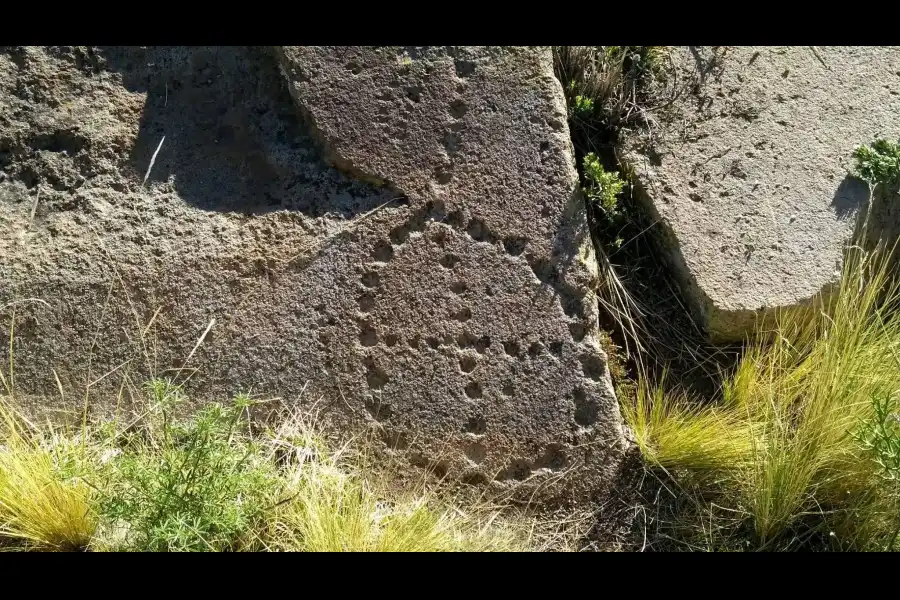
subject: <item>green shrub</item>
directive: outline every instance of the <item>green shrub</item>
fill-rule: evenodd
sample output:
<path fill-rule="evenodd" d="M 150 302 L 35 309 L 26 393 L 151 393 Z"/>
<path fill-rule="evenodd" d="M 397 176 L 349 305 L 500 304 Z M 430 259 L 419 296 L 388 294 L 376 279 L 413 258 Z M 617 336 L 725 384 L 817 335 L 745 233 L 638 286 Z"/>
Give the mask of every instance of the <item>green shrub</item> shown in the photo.
<path fill-rule="evenodd" d="M 855 174 L 872 185 L 883 184 L 891 184 L 900 182 L 900 143 L 891 142 L 885 139 L 877 139 L 869 146 L 860 146 L 853 152 L 853 156 L 856 160 Z"/>
<path fill-rule="evenodd" d="M 861 423 L 859 430 L 853 434 L 855 438 L 865 450 L 871 453 L 874 461 L 881 467 L 883 477 L 891 481 L 900 481 L 900 416 L 897 412 L 896 400 L 888 396 L 881 396 L 873 399 L 873 410 L 868 420 Z"/>
<path fill-rule="evenodd" d="M 872 411 L 868 419 L 861 422 L 859 428 L 854 434 L 854 438 L 878 467 L 877 474 L 882 480 L 887 493 L 878 498 L 882 506 L 888 504 L 888 510 L 883 512 L 890 517 L 881 524 L 881 530 L 887 534 L 886 541 L 882 546 L 891 552 L 894 548 L 900 531 L 900 417 L 897 397 L 883 395 L 873 398 Z"/>
<path fill-rule="evenodd" d="M 266 460 L 258 444 L 238 435 L 246 425 L 241 415 L 247 407 L 247 397 L 238 397 L 231 406 L 215 404 L 202 409 L 196 417 L 183 424 L 172 423 L 171 412 L 180 397 L 179 390 L 167 382 L 156 380 L 147 386 L 163 421 L 161 432 L 145 431 L 143 436 L 133 436 L 113 463 L 100 511 L 109 522 L 125 531 L 124 544 L 127 548 L 146 551 L 170 551 L 237 550 L 253 544 L 252 534 L 268 507 L 277 501 L 278 482 L 274 466 Z"/>

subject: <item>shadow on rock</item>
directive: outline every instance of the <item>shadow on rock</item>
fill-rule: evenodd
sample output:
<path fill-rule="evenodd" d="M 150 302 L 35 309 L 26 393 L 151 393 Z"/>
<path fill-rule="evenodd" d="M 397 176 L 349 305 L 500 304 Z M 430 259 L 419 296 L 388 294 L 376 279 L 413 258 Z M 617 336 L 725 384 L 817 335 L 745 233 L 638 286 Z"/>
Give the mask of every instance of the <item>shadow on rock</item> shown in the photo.
<path fill-rule="evenodd" d="M 835 211 L 836 215 L 841 219 L 849 218 L 857 215 L 863 212 L 868 205 L 869 201 L 870 191 L 868 185 L 860 179 L 854 176 L 848 174 L 841 182 L 836 191 L 831 202 L 831 206 Z"/>
<path fill-rule="evenodd" d="M 142 179 L 162 136 L 166 136 L 147 183 L 170 185 L 186 202 L 206 210 L 258 214 L 278 210 L 298 210 L 314 216 L 326 215 L 349 217 L 373 209 L 389 199 L 388 192 L 347 178 L 324 163 L 321 151 L 294 107 L 285 83 L 271 54 L 263 48 L 221 47 L 107 47 L 100 49 L 109 70 L 120 73 L 127 90 L 147 94 L 136 144 L 130 154 L 131 165 Z"/>
<path fill-rule="evenodd" d="M 856 218 L 856 233 L 871 247 L 880 242 L 892 247 L 900 235 L 900 183 L 880 184 L 871 189 L 866 182 L 852 175 L 847 175 L 838 187 L 831 204 L 839 218 Z"/>

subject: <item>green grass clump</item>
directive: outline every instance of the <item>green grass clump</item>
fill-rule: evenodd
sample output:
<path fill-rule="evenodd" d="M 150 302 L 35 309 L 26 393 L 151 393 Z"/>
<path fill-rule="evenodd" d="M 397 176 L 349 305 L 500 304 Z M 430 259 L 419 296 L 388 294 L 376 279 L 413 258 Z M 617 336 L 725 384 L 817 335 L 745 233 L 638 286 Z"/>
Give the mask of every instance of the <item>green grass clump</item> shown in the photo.
<path fill-rule="evenodd" d="M 853 156 L 856 160 L 855 172 L 857 176 L 873 185 L 883 184 L 887 185 L 900 182 L 900 144 L 879 138 L 868 146 L 860 146 L 853 152 Z"/>
<path fill-rule="evenodd" d="M 735 371 L 725 381 L 721 402 L 705 407 L 678 394 L 667 394 L 661 388 L 639 394 L 637 404 L 622 407 L 648 462 L 671 473 L 705 474 L 701 487 L 691 489 L 702 506 L 725 506 L 735 518 L 731 532 L 750 529 L 753 547 L 774 548 L 826 540 L 830 547 L 869 549 L 890 547 L 897 517 L 897 487 L 885 484 L 884 465 L 892 464 L 893 448 L 884 426 L 900 395 L 898 348 L 900 344 L 900 286 L 891 269 L 891 254 L 882 250 L 869 253 L 858 247 L 848 249 L 841 286 L 836 294 L 805 309 L 779 314 L 773 330 L 761 330 L 750 344 Z M 890 402 L 890 408 L 872 402 Z"/>

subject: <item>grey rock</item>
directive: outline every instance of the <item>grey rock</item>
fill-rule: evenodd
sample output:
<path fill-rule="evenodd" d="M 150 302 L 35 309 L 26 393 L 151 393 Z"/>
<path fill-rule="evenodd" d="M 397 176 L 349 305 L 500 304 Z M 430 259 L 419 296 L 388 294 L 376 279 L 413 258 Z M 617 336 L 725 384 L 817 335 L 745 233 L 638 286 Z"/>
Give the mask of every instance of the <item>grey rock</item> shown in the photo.
<path fill-rule="evenodd" d="M 661 126 L 650 136 L 634 133 L 626 139 L 625 160 L 634 167 L 640 196 L 659 223 L 670 259 L 681 278 L 696 315 L 716 342 L 738 340 L 750 333 L 759 319 L 768 319 L 778 309 L 801 305 L 833 289 L 841 270 L 843 248 L 853 236 L 859 216 L 869 201 L 868 185 L 848 175 L 852 167 L 851 153 L 857 145 L 871 143 L 877 134 L 892 139 L 900 138 L 900 49 L 881 47 L 731 47 L 727 49 L 679 48 L 672 53 L 681 79 L 689 89 L 665 112 L 656 116 Z"/>
<path fill-rule="evenodd" d="M 223 400 L 243 390 L 320 410 L 332 426 L 349 431 L 369 428 L 409 461 L 467 481 L 554 495 L 594 493 L 611 482 L 626 445 L 604 353 L 597 343 L 596 265 L 577 182 L 562 93 L 548 48 L 283 48 L 278 50 L 223 48 L 7 48 L 0 55 L 0 166 L 8 176 L 0 189 L 0 253 L 0 325 L 8 327 L 13 300 L 16 304 L 15 383 L 18 394 L 43 407 L 59 401 L 58 376 L 67 406 L 82 405 L 86 388 L 96 409 L 136 404 L 141 381 L 152 375 L 178 376 L 196 401 Z M 140 183 L 162 136 L 166 136 L 145 188 Z"/>

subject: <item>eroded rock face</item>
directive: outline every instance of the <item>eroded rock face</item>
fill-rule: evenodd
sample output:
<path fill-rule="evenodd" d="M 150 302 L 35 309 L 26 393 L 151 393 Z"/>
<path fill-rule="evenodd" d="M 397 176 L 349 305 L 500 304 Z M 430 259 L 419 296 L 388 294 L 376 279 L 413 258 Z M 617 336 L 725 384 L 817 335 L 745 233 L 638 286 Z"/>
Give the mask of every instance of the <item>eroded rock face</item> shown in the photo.
<path fill-rule="evenodd" d="M 801 304 L 832 288 L 841 273 L 842 249 L 853 235 L 860 210 L 868 203 L 868 185 L 848 175 L 853 148 L 880 135 L 892 139 L 900 138 L 900 49 L 881 47 L 729 47 L 726 52 L 704 48 L 680 48 L 673 51 L 681 80 L 691 82 L 687 92 L 660 119 L 662 127 L 652 135 L 630 138 L 625 159 L 633 165 L 646 202 L 667 235 L 672 263 L 679 271 L 697 313 L 716 341 L 738 340 L 750 333 L 758 318 L 772 314 L 775 309 Z"/>
<path fill-rule="evenodd" d="M 369 425 L 415 464 L 429 464 L 467 481 L 506 485 L 527 480 L 525 488 L 593 492 L 611 479 L 625 444 L 604 354 L 597 344 L 596 270 L 573 163 L 562 92 L 553 75 L 549 48 L 311 48 L 251 49 L 231 48 L 5 48 L 0 56 L 0 228 L 0 304 L 5 328 L 16 300 L 16 389 L 44 403 L 59 397 L 56 375 L 65 393 L 81 402 L 87 384 L 98 403 L 130 402 L 141 381 L 152 374 L 190 376 L 188 391 L 199 400 L 222 399 L 242 390 L 318 405 L 332 422 L 350 428 Z M 140 183 L 162 136 L 166 136 L 145 186 Z M 214 318 L 210 331 L 186 364 L 197 340 Z M 545 485 L 571 470 L 561 488 Z"/>

